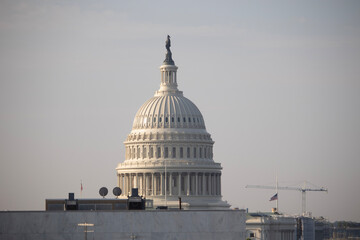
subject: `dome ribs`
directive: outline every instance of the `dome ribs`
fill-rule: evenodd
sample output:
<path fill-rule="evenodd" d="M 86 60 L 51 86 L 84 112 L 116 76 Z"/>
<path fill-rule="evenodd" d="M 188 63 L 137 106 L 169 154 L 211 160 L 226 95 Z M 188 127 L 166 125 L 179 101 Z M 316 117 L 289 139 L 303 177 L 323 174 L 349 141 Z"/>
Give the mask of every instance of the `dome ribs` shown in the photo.
<path fill-rule="evenodd" d="M 134 121 L 133 126 L 135 129 L 158 128 L 194 128 L 205 129 L 205 124 L 201 113 L 194 103 L 188 99 L 182 96 L 174 95 L 165 95 L 163 96 L 155 96 L 147 101 L 141 106 L 136 115 Z"/>

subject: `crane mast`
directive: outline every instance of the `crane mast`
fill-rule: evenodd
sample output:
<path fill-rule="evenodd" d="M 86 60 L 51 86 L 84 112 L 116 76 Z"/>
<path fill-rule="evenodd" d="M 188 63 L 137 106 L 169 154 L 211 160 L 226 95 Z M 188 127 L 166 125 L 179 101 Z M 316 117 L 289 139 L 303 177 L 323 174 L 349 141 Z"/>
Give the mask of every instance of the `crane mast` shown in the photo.
<path fill-rule="evenodd" d="M 278 186 L 277 180 L 276 182 L 276 186 L 257 185 L 246 185 L 245 188 L 249 188 L 268 189 L 276 189 L 276 192 L 278 192 L 278 190 L 291 190 L 300 191 L 302 195 L 302 214 L 305 215 L 306 213 L 306 192 L 311 191 L 322 191 L 326 192 L 329 190 L 326 188 L 322 188 L 324 187 L 318 188 L 307 188 L 306 186 L 306 182 L 304 182 L 304 186 L 302 187 L 286 187 Z M 277 205 L 276 207 L 278 208 L 278 203 L 275 204 Z"/>

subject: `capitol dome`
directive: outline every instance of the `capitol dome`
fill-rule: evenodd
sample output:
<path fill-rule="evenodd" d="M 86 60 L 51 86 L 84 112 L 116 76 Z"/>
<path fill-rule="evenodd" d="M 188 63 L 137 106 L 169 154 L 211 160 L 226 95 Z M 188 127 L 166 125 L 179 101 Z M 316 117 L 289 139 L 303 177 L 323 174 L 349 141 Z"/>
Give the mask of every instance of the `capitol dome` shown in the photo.
<path fill-rule="evenodd" d="M 221 165 L 213 160 L 213 141 L 210 134 L 206 130 L 202 114 L 195 104 L 184 96 L 182 92 L 178 90 L 177 79 L 177 67 L 173 61 L 170 49 L 170 37 L 168 37 L 166 44 L 167 51 L 165 60 L 160 68 L 161 74 L 160 88 L 155 95 L 143 104 L 136 113 L 131 131 L 124 143 L 125 147 L 125 161 L 117 165 L 118 185 L 123 191 L 121 197 L 125 197 L 131 192 L 131 188 L 138 188 L 140 194 L 154 202 L 154 206 L 161 206 L 176 207 L 178 203 L 178 197 L 181 197 L 184 209 L 221 209 L 230 207 L 227 203 L 221 200 Z"/>
<path fill-rule="evenodd" d="M 201 113 L 194 103 L 180 94 L 174 94 L 170 95 L 155 96 L 150 99 L 142 105 L 136 114 L 133 125 L 133 129 L 161 128 L 194 128 L 205 129 L 204 121 Z"/>

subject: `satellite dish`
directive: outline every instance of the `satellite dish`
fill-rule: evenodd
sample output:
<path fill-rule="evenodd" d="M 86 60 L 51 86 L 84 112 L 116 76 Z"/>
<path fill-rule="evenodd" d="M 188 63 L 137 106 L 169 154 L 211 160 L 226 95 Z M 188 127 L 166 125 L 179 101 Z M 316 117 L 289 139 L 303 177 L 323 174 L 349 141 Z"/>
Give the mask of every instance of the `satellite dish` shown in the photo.
<path fill-rule="evenodd" d="M 113 194 L 117 197 L 121 195 L 122 191 L 119 187 L 115 187 L 113 190 Z"/>
<path fill-rule="evenodd" d="M 100 188 L 99 193 L 104 199 L 105 197 L 108 193 L 108 189 L 106 187 L 102 187 L 103 188 Z"/>

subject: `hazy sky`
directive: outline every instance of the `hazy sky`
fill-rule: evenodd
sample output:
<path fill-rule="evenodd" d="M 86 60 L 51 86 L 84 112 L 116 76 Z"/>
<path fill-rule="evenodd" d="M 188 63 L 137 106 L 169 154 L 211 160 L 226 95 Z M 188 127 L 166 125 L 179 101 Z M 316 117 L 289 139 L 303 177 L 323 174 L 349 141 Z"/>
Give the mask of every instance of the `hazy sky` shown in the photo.
<path fill-rule="evenodd" d="M 116 165 L 124 160 L 123 142 L 130 131 L 136 111 L 160 87 L 160 67 L 165 57 L 165 40 L 167 34 L 171 35 L 173 57 L 177 66 L 179 89 L 198 106 L 204 117 L 207 129 L 214 141 L 214 160 L 223 166 L 222 184 L 223 196 L 233 207 L 247 208 L 251 211 L 269 211 L 276 203 L 268 202 L 274 190 L 244 189 L 247 184 L 274 185 L 277 173 L 280 186 L 301 186 L 304 179 L 320 187 L 328 187 L 329 193 L 311 192 L 307 194 L 307 208 L 315 216 L 323 216 L 331 220 L 360 220 L 360 1 L 237 1 L 66 1 L 25 1 L 1 0 L 0 5 L 0 210 L 44 210 L 46 198 L 66 198 L 70 191 L 80 197 L 80 180 L 84 186 L 83 197 L 98 197 L 98 189 L 104 185 L 110 189 L 116 186 Z M 291 214 L 301 213 L 301 193 L 296 191 L 279 191 L 279 211 Z"/>

